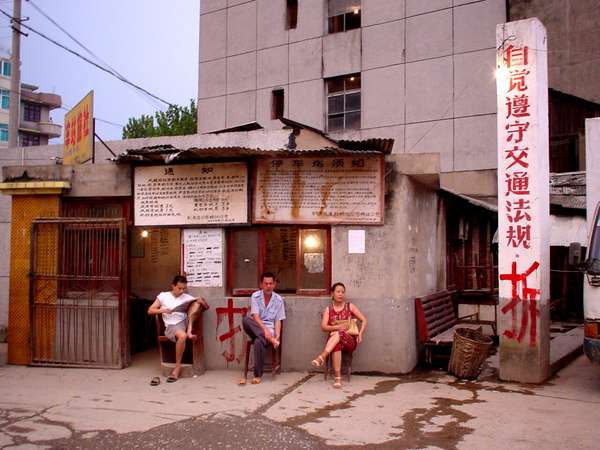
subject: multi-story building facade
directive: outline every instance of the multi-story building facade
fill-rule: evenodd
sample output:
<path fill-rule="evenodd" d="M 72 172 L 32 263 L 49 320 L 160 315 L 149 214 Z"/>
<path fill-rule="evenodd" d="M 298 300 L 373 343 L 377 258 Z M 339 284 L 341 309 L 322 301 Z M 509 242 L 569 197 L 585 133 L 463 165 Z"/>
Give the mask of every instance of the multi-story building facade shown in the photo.
<path fill-rule="evenodd" d="M 352 0 L 258 1 L 204 0 L 201 5 L 199 89 L 199 133 L 208 132 L 255 121 L 266 127 L 279 126 L 273 119 L 281 115 L 324 131 L 336 138 L 390 137 L 395 139 L 393 153 L 440 153 L 442 172 L 475 172 L 473 180 L 485 174 L 490 192 L 494 190 L 496 160 L 495 25 L 506 21 L 506 2 L 502 0 L 460 1 L 456 0 Z M 483 188 L 479 180 L 476 189 Z M 461 186 L 468 190 L 467 182 Z"/>
<path fill-rule="evenodd" d="M 30 84 L 22 83 L 21 88 L 19 131 L 18 146 L 31 146 L 48 145 L 49 139 L 61 136 L 61 125 L 53 123 L 49 113 L 53 110 L 62 106 L 61 96 L 51 93 L 37 92 L 38 87 Z M 11 63 L 8 58 L 0 58 L 0 147 L 8 146 L 9 120 Z"/>

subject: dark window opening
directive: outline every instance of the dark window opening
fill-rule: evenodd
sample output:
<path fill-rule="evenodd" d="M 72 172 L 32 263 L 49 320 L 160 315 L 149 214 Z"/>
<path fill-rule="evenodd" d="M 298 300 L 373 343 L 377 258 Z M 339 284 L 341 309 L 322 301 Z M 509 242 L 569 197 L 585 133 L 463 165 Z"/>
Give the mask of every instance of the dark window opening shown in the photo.
<path fill-rule="evenodd" d="M 493 238 L 497 225 L 497 218 L 492 212 L 471 206 L 460 200 L 448 197 L 445 201 L 447 214 L 447 285 L 449 290 L 454 290 L 484 293 L 493 293 L 498 287 L 498 274 L 497 245 L 493 245 Z"/>
<path fill-rule="evenodd" d="M 552 321 L 579 321 L 583 319 L 583 284 L 584 274 L 569 264 L 568 257 L 569 247 L 550 246 L 550 291 L 551 303 L 550 312 Z"/>
<path fill-rule="evenodd" d="M 550 171 L 556 173 L 580 171 L 585 170 L 585 118 L 600 117 L 600 104 L 557 91 L 549 88 L 549 149 Z"/>
<path fill-rule="evenodd" d="M 361 78 L 360 74 L 353 74 L 345 76 L 327 79 L 327 131 L 332 132 L 356 129 L 360 129 L 361 115 Z"/>
<path fill-rule="evenodd" d="M 333 33 L 342 32 L 361 27 L 361 4 L 360 0 L 329 0 L 328 11 L 328 23 L 329 33 Z"/>
<path fill-rule="evenodd" d="M 277 284 L 276 290 L 280 292 L 310 295 L 327 295 L 330 281 L 330 234 L 328 228 L 307 228 L 295 226 L 264 226 L 266 227 L 241 228 L 228 230 L 228 291 L 234 295 L 247 295 L 257 289 L 259 284 L 259 274 L 264 271 L 269 271 L 275 274 Z"/>
<path fill-rule="evenodd" d="M 298 9 L 298 0 L 287 0 L 287 29 L 294 29 L 297 27 Z"/>
<path fill-rule="evenodd" d="M 282 89 L 272 90 L 272 106 L 271 119 L 281 119 L 284 115 L 284 90 Z"/>
<path fill-rule="evenodd" d="M 580 157 L 579 140 L 578 135 L 568 135 L 566 136 L 554 136 L 550 138 L 550 172 L 555 173 L 573 172 L 581 170 L 580 167 Z"/>
<path fill-rule="evenodd" d="M 21 146 L 25 147 L 28 146 L 39 146 L 40 144 L 40 135 L 29 133 L 22 133 L 21 136 Z"/>
<path fill-rule="evenodd" d="M 35 122 L 39 122 L 41 119 L 41 106 L 36 104 L 24 103 L 23 108 L 23 115 L 25 121 Z"/>

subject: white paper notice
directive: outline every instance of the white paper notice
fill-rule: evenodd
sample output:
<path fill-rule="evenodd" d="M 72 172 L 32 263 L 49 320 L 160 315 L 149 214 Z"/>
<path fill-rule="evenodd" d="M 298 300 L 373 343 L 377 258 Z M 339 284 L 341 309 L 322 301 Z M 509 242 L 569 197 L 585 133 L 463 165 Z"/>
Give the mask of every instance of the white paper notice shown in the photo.
<path fill-rule="evenodd" d="M 194 287 L 221 287 L 223 284 L 222 280 L 223 262 L 222 254 L 223 250 L 223 238 L 221 229 L 183 229 L 183 269 L 187 276 L 188 285 Z"/>
<path fill-rule="evenodd" d="M 348 253 L 363 254 L 365 253 L 365 230 L 348 230 Z"/>

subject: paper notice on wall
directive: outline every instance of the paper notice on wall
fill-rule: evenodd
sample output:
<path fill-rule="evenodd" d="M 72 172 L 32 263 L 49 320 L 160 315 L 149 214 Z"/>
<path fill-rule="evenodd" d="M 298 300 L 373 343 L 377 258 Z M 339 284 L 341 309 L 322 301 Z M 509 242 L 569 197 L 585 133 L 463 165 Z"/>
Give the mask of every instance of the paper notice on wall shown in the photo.
<path fill-rule="evenodd" d="M 324 257 L 323 253 L 304 253 L 304 265 L 308 273 L 324 273 Z"/>
<path fill-rule="evenodd" d="M 223 284 L 222 271 L 223 273 L 223 237 L 221 229 L 184 229 L 182 242 L 183 250 L 183 271 L 187 274 L 188 286 L 195 287 L 221 287 Z"/>
<path fill-rule="evenodd" d="M 348 230 L 348 254 L 365 254 L 365 230 Z"/>

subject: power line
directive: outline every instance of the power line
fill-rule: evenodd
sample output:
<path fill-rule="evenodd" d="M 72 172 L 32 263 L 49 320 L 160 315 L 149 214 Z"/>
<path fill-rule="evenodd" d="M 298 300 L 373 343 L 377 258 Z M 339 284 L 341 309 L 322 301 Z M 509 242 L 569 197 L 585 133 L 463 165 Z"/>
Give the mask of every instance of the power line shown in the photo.
<path fill-rule="evenodd" d="M 27 25 L 20 19 L 16 19 L 0 8 L 0 13 L 14 21 L 19 23 L 19 25 L 34 33 L 66 51 L 76 56 L 90 64 L 107 73 L 127 84 L 156 99 L 169 106 L 173 106 L 173 104 L 155 95 L 138 85 L 114 73 L 110 70 L 100 65 L 86 57 L 51 38 L 46 35 Z"/>
<path fill-rule="evenodd" d="M 126 77 L 120 73 L 86 46 L 83 43 L 70 33 L 55 20 L 46 13 L 31 0 L 25 0 L 35 9 L 48 20 L 64 33 L 72 40 L 76 43 L 89 54 L 102 64 L 109 69 L 115 74 L 125 80 Z M 140 91 L 136 89 L 135 92 L 140 93 Z M 152 106 L 158 106 L 154 102 Z M 156 102 L 152 97 L 151 101 Z M 148 99 L 148 96 L 143 98 Z"/>
<path fill-rule="evenodd" d="M 115 122 L 114 122 L 94 116 L 94 119 L 101 122 L 118 127 L 123 128 L 126 126 Z M 58 108 L 67 111 L 69 111 L 73 108 L 65 107 L 67 106 L 62 106 Z"/>

